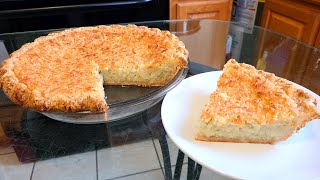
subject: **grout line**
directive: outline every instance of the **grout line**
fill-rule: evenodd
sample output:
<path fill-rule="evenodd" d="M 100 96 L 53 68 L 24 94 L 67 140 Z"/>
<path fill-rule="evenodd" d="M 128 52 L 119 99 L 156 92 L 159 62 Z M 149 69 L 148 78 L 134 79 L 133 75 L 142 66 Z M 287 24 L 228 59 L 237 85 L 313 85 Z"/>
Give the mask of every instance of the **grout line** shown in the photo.
<path fill-rule="evenodd" d="M 125 177 L 129 177 L 129 176 L 141 174 L 154 171 L 160 170 L 162 168 L 156 168 L 158 169 L 153 169 L 139 172 L 125 175 L 113 178 L 107 179 L 105 180 L 114 180 Z"/>
<path fill-rule="evenodd" d="M 153 136 L 152 139 L 152 141 L 156 154 L 160 168 L 164 177 L 165 177 L 165 174 L 162 166 L 161 163 L 160 157 L 157 150 L 154 140 Z"/>
<path fill-rule="evenodd" d="M 96 153 L 96 180 L 98 180 L 98 163 L 97 150 L 96 151 L 95 155 Z"/>
<path fill-rule="evenodd" d="M 32 180 L 34 170 L 36 162 L 34 162 L 33 165 L 30 177 L 30 180 Z"/>

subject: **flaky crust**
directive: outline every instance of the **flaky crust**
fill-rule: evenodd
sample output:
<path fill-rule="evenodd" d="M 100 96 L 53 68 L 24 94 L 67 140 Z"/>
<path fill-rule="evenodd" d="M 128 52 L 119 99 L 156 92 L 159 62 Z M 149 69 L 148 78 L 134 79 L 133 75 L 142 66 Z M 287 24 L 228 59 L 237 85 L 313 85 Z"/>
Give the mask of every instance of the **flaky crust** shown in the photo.
<path fill-rule="evenodd" d="M 146 68 L 156 68 L 166 66 L 171 63 L 175 67 L 167 67 L 173 71 L 171 77 L 162 82 L 150 84 L 146 83 L 141 83 L 142 86 L 162 85 L 170 81 L 179 70 L 187 66 L 187 62 L 188 52 L 182 42 L 174 35 L 167 31 L 160 31 L 159 29 L 133 25 L 124 26 L 120 25 L 113 25 L 109 26 L 82 27 L 49 34 L 50 35 L 38 38 L 34 42 L 25 44 L 21 48 L 10 55 L 10 58 L 4 61 L 0 70 L 0 86 L 11 100 L 15 103 L 27 108 L 33 109 L 37 111 L 55 111 L 74 112 L 86 110 L 93 111 L 105 111 L 108 107 L 104 99 L 104 92 L 102 84 L 102 80 L 98 72 L 102 69 L 115 69 L 124 67 L 131 68 L 138 68 L 142 66 Z M 125 85 L 134 84 L 129 81 Z M 118 84 L 111 82 L 108 84 Z"/>
<path fill-rule="evenodd" d="M 290 134 L 290 135 L 276 141 L 272 140 L 253 140 L 247 139 L 243 140 L 234 138 L 222 138 L 212 137 L 208 137 L 197 135 L 195 138 L 195 139 L 200 141 L 215 142 L 225 142 L 242 143 L 248 143 L 265 144 L 274 144 L 280 141 L 282 141 L 287 139 L 294 133 Z"/>

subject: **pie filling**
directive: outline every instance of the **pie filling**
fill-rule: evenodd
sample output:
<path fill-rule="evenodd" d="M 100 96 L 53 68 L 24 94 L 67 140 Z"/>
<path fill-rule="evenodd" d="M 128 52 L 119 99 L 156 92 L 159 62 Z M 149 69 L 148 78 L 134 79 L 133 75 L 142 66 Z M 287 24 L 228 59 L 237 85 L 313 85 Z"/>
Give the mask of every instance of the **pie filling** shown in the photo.
<path fill-rule="evenodd" d="M 204 137 L 229 140 L 234 140 L 236 139 L 241 142 L 242 141 L 279 141 L 291 135 L 295 130 L 295 128 L 286 123 L 280 122 L 269 125 L 264 125 L 260 126 L 260 125 L 247 124 L 242 126 L 229 124 L 220 125 L 216 125 L 213 120 L 207 124 L 203 122 L 199 123 L 202 125 L 198 128 L 202 130 L 198 132 L 198 135 Z"/>
<path fill-rule="evenodd" d="M 175 69 L 161 68 L 141 68 L 137 69 L 127 68 L 118 68 L 113 70 L 107 69 L 101 69 L 101 71 L 100 72 L 104 80 L 104 84 L 108 84 L 112 85 L 116 84 L 129 85 L 153 86 L 156 86 L 163 85 L 168 81 L 166 80 L 171 79 L 175 76 L 176 72 L 177 71 L 172 71 Z"/>

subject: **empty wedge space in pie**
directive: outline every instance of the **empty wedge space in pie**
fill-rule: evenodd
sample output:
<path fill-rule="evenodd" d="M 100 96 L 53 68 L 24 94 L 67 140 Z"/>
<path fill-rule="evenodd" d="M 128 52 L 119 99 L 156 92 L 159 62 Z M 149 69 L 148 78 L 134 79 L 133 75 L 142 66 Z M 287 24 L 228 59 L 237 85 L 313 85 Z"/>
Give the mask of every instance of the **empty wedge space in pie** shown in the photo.
<path fill-rule="evenodd" d="M 46 36 L 40 37 L 33 42 L 24 45 L 18 50 L 12 53 L 9 58 L 4 61 L 0 70 L 0 86 L 11 100 L 15 103 L 27 108 L 42 112 L 55 111 L 69 112 L 90 111 L 94 112 L 107 110 L 108 106 L 105 99 L 103 84 L 110 85 L 162 86 L 169 82 L 176 74 L 181 69 L 187 67 L 188 52 L 182 41 L 168 31 L 164 31 L 156 28 L 149 28 L 144 26 L 128 25 L 111 25 L 109 26 L 81 27 L 52 33 Z"/>
<path fill-rule="evenodd" d="M 202 112 L 200 120 L 198 123 L 197 132 L 195 139 L 203 141 L 234 142 L 263 143 L 273 144 L 279 141 L 285 140 L 301 128 L 305 126 L 308 122 L 320 117 L 316 107 L 317 103 L 315 99 L 309 94 L 300 89 L 296 88 L 290 81 L 276 76 L 274 74 L 255 69 L 253 66 L 237 62 L 231 58 L 224 67 L 223 72 L 218 81 L 217 88 L 211 95 Z"/>

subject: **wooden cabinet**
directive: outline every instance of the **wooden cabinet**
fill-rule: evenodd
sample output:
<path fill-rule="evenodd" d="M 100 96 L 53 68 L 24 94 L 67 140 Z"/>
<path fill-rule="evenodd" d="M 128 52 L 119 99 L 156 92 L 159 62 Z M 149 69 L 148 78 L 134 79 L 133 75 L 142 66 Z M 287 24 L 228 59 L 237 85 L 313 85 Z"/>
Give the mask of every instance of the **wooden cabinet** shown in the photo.
<path fill-rule="evenodd" d="M 171 0 L 170 3 L 170 19 L 207 19 L 226 20 L 230 20 L 231 18 L 232 0 Z"/>
<path fill-rule="evenodd" d="M 176 34 L 185 44 L 190 53 L 189 57 L 193 62 L 202 64 L 206 64 L 216 68 L 221 69 L 225 61 L 225 51 L 227 38 L 227 34 L 229 26 L 218 26 L 213 23 L 203 23 L 202 25 L 199 19 L 208 19 L 229 21 L 231 20 L 232 8 L 233 0 L 170 0 L 170 19 L 195 19 L 192 21 L 187 22 L 189 23 L 184 23 L 184 21 L 179 22 L 170 24 L 170 30 Z M 201 35 L 207 33 L 196 33 L 202 31 L 211 31 L 215 33 L 204 36 Z M 215 44 L 211 44 L 217 41 L 221 43 Z M 202 53 L 191 53 L 193 52 L 204 52 Z M 188 38 L 184 38 L 185 35 L 188 35 Z"/>
<path fill-rule="evenodd" d="M 23 108 L 19 106 L 13 105 L 15 106 L 1 107 L 0 108 L 0 124 L 4 122 L 15 122 L 20 121 L 22 116 L 23 110 Z"/>
<path fill-rule="evenodd" d="M 317 38 L 320 26 L 320 6 L 315 4 L 311 4 L 311 2 L 298 0 L 266 0 L 264 8 L 262 24 L 263 27 L 273 30 L 302 41 L 310 45 L 314 46 Z"/>
<path fill-rule="evenodd" d="M 270 55 L 269 66 L 272 66 L 272 60 L 279 70 L 277 73 L 281 76 L 292 81 L 300 84 L 319 94 L 320 92 L 320 86 L 319 82 L 320 78 L 320 60 L 319 62 L 320 56 L 318 50 L 306 47 L 302 44 L 281 36 L 274 36 L 267 31 L 260 34 L 261 43 L 257 59 L 263 57 L 264 51 L 270 51 Z M 266 28 L 294 38 L 320 49 L 320 0 L 266 0 L 265 2 L 262 21 L 262 26 Z"/>
<path fill-rule="evenodd" d="M 320 31 L 319 31 L 314 45 L 316 48 L 320 49 Z"/>
<path fill-rule="evenodd" d="M 6 127 L 9 123 L 11 126 L 18 123 L 20 124 L 21 119 L 23 112 L 23 108 L 22 108 L 19 106 L 9 106 L 5 107 L 0 107 L 0 147 L 6 147 L 10 145 L 11 144 L 10 139 L 11 138 L 8 138 L 5 132 Z"/>

